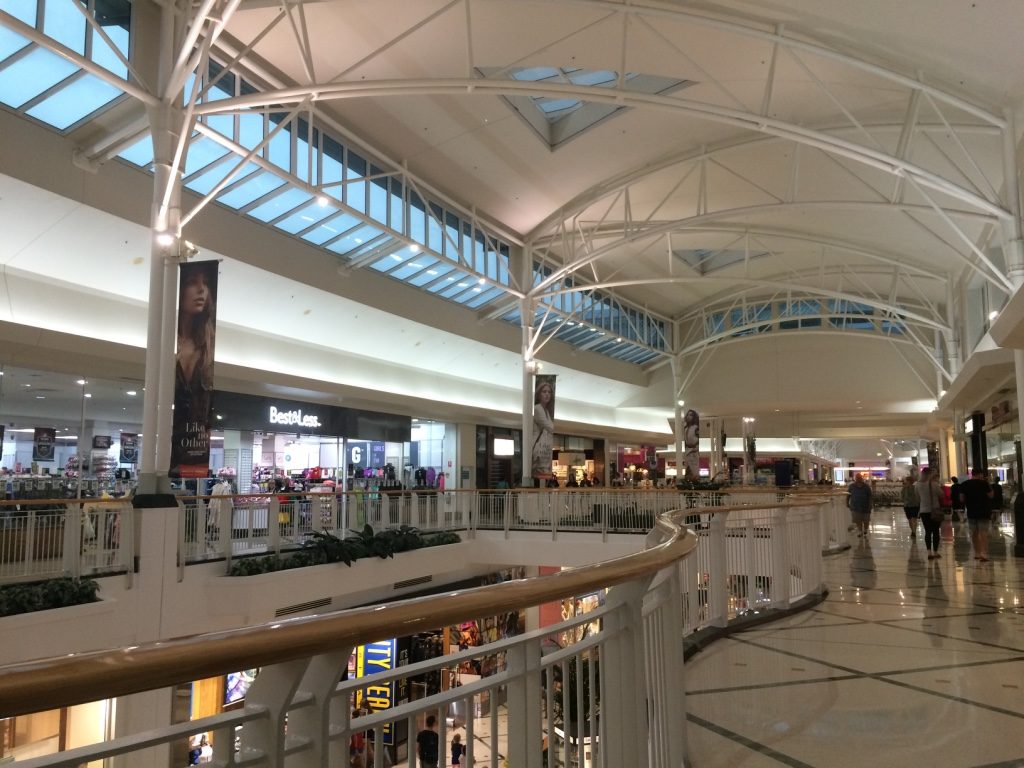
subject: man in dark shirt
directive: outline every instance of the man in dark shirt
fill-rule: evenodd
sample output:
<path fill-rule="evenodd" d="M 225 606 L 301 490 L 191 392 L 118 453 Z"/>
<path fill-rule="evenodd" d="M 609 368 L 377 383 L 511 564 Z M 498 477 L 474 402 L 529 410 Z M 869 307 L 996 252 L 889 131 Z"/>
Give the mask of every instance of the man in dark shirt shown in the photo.
<path fill-rule="evenodd" d="M 975 559 L 985 563 L 988 559 L 988 527 L 990 522 L 992 490 L 985 478 L 985 472 L 976 468 L 972 473 L 971 479 L 961 484 L 959 489 L 960 497 L 966 508 L 966 513 Z"/>
<path fill-rule="evenodd" d="M 417 750 L 421 768 L 438 768 L 439 750 L 439 737 L 436 731 L 436 716 L 428 715 L 425 722 L 426 727 L 417 734 Z"/>

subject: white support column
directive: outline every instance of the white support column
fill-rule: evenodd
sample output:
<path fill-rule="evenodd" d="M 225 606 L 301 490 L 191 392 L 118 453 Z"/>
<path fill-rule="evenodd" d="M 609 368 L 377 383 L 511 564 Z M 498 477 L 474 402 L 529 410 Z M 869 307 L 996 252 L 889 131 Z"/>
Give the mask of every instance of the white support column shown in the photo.
<path fill-rule="evenodd" d="M 173 170 L 173 158 L 178 136 L 182 128 L 178 100 L 170 99 L 147 108 L 154 149 L 154 181 L 151 217 L 153 240 L 151 251 L 143 425 L 140 452 L 140 493 L 151 493 L 168 489 L 167 472 L 169 467 L 171 411 L 173 398 L 175 342 L 174 321 L 177 279 L 176 270 L 180 241 L 180 204 L 181 174 Z M 149 39 L 157 38 L 159 47 L 157 79 L 158 91 L 162 93 L 171 74 L 183 24 L 173 3 L 166 3 L 159 11 L 159 33 L 154 35 L 157 20 L 149 16 Z M 163 200 L 170 189 L 169 206 L 163 207 Z"/>
<path fill-rule="evenodd" d="M 533 378 L 537 364 L 532 355 L 531 344 L 533 314 L 532 301 L 525 297 L 521 302 L 522 360 L 522 457 L 521 486 L 533 486 L 532 468 L 534 435 L 533 430 Z"/>
<path fill-rule="evenodd" d="M 676 475 L 676 484 L 684 479 L 683 430 L 683 411 L 684 403 L 682 396 L 681 356 L 675 354 L 670 360 L 672 376 L 674 400 L 673 404 L 674 412 L 673 430 L 674 440 Z"/>
<path fill-rule="evenodd" d="M 1008 226 L 1006 247 L 1007 251 L 1005 260 L 1008 276 L 1015 290 L 1019 292 L 1024 284 L 1024 241 L 1022 241 L 1022 211 L 1019 178 L 1020 169 L 1017 154 L 1017 138 L 1013 110 L 1007 109 L 1004 114 L 1006 125 L 1003 131 L 1003 144 L 1005 191 L 1007 209 L 1013 214 Z M 1014 348 L 1014 366 L 1018 414 L 1024 414 L 1024 350 Z"/>
<path fill-rule="evenodd" d="M 951 475 L 951 467 L 949 462 L 948 447 L 948 431 L 944 428 L 940 428 L 938 432 L 939 463 L 940 471 L 940 477 L 947 480 Z"/>

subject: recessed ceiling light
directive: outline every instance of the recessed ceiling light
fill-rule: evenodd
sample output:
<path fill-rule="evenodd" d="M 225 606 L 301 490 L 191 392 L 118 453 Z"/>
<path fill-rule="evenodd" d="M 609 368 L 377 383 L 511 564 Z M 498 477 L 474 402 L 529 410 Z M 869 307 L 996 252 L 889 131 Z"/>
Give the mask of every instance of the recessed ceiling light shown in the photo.
<path fill-rule="evenodd" d="M 161 246 L 167 247 L 173 245 L 175 239 L 174 235 L 167 232 L 157 232 L 156 237 L 156 242 Z"/>
<path fill-rule="evenodd" d="M 87 381 L 83 379 L 80 379 L 75 382 L 79 385 L 84 385 L 88 382 Z"/>
<path fill-rule="evenodd" d="M 420 251 L 420 247 L 419 245 L 414 243 L 409 246 L 409 248 L 410 252 L 415 253 L 419 253 Z"/>
<path fill-rule="evenodd" d="M 321 207 L 326 207 L 329 202 L 328 198 L 324 195 L 317 196 L 317 205 Z"/>
<path fill-rule="evenodd" d="M 135 390 L 129 390 L 125 392 L 127 396 L 133 396 L 133 397 L 137 395 L 137 391 Z"/>
<path fill-rule="evenodd" d="M 23 386 L 26 388 L 32 387 L 30 383 L 25 383 Z"/>
<path fill-rule="evenodd" d="M 41 400 L 46 399 L 45 396 L 41 395 L 37 395 L 36 398 L 37 399 Z"/>
<path fill-rule="evenodd" d="M 89 393 L 85 393 L 84 396 L 86 398 L 91 398 L 92 396 L 93 395 Z"/>

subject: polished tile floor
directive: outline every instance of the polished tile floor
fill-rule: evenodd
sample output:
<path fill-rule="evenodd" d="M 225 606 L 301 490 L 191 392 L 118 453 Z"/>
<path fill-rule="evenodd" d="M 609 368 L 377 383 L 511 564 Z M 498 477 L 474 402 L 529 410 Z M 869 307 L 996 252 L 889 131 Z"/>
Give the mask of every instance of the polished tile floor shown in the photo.
<path fill-rule="evenodd" d="M 851 534 L 851 550 L 824 560 L 829 597 L 813 609 L 714 642 L 686 664 L 689 756 L 692 768 L 748 766 L 811 766 L 818 768 L 910 766 L 1024 768 L 1024 558 L 1014 559 L 1010 522 L 991 530 L 989 563 L 975 561 L 965 524 L 944 524 L 939 559 L 929 561 L 921 538 L 913 539 L 901 509 L 882 508 L 874 513 L 870 535 L 862 540 Z"/>

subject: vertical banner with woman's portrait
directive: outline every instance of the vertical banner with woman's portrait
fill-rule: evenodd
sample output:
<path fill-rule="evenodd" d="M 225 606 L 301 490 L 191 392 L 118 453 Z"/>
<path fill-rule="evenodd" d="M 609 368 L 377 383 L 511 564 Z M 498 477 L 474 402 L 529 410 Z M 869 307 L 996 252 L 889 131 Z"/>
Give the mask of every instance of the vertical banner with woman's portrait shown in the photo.
<path fill-rule="evenodd" d="M 180 267 L 174 405 L 170 467 L 171 476 L 186 478 L 207 477 L 210 453 L 210 420 L 216 327 L 216 304 L 219 261 L 183 262 Z"/>
<path fill-rule="evenodd" d="M 547 480 L 553 477 L 552 464 L 552 455 L 554 435 L 555 385 L 556 375 L 536 375 L 535 380 L 534 409 L 533 417 L 534 425 L 533 445 L 531 454 L 532 478 Z"/>

